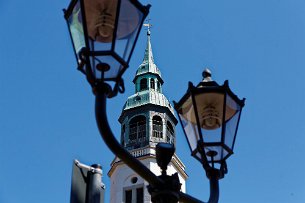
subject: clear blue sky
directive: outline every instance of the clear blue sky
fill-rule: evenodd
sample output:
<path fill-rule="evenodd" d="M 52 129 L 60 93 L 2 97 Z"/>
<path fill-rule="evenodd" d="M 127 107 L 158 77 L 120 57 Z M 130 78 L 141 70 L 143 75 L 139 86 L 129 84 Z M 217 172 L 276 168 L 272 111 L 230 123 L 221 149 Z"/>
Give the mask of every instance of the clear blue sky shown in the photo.
<path fill-rule="evenodd" d="M 161 71 L 165 82 L 163 89 L 166 96 L 171 100 L 179 100 L 186 91 L 188 80 L 196 84 L 201 80 L 201 71 L 209 66 L 213 73 L 213 78 L 220 83 L 229 78 L 231 88 L 236 94 L 247 99 L 241 120 L 235 148 L 235 153 L 228 161 L 229 174 L 220 182 L 220 202 L 233 203 L 273 203 L 277 202 L 290 203 L 305 203 L 305 118 L 305 87 L 304 83 L 305 69 L 305 1 L 301 0 L 229 0 L 156 1 L 152 0 L 141 3 L 151 3 L 152 43 L 155 60 Z M 69 202 L 72 161 L 75 157 L 86 164 L 101 163 L 105 173 L 103 180 L 107 187 L 106 198 L 108 203 L 110 188 L 107 173 L 114 156 L 105 146 L 97 130 L 94 115 L 94 97 L 83 75 L 76 71 L 76 64 L 62 11 L 69 3 L 68 0 L 56 0 L 8 1 L 0 0 L 0 17 L 1 21 L 0 38 L 0 183 L 0 203 L 40 203 Z M 188 178 L 187 189 L 189 194 L 206 201 L 209 193 L 208 182 L 200 165 L 191 156 L 179 123 L 177 127 L 177 153 L 187 167 Z M 146 42 L 146 34 L 142 31 L 128 70 L 125 74 L 126 93 L 109 101 L 110 114 L 109 119 L 116 134 L 119 135 L 120 126 L 117 120 L 124 102 L 134 89 L 132 81 L 136 70 L 142 61 Z"/>

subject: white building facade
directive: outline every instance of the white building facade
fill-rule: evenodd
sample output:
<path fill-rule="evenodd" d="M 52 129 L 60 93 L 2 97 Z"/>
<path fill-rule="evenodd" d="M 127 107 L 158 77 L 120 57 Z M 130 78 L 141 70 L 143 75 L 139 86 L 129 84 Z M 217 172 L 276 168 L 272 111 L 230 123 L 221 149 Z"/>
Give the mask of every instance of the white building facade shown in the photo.
<path fill-rule="evenodd" d="M 155 65 L 152 52 L 150 36 L 150 30 L 147 31 L 147 45 L 143 61 L 137 71 L 133 81 L 135 85 L 135 93 L 128 98 L 123 108 L 119 121 L 121 124 L 121 144 L 135 157 L 139 160 L 156 175 L 161 175 L 161 170 L 156 163 L 155 152 L 156 143 L 162 142 L 171 143 L 175 145 L 176 141 L 176 134 L 175 127 L 177 124 L 177 119 L 175 118 L 173 108 L 167 99 L 162 93 L 162 86 L 164 82 L 161 76 L 160 70 Z M 111 169 L 108 173 L 111 181 L 111 190 L 110 203 L 151 203 L 151 198 L 147 189 L 148 183 L 125 164 L 116 157 L 111 165 Z M 181 191 L 185 193 L 185 182 L 187 178 L 185 171 L 185 167 L 175 153 L 168 167 L 167 174 L 170 175 L 177 173 L 181 184 Z"/>

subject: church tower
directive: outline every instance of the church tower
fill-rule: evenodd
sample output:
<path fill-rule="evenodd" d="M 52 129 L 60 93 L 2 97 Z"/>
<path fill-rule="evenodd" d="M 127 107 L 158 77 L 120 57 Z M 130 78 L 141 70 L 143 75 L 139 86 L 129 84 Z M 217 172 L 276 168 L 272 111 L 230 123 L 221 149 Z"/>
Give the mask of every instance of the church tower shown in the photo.
<path fill-rule="evenodd" d="M 176 143 L 176 133 L 175 128 L 177 121 L 174 114 L 174 110 L 167 98 L 163 95 L 162 90 L 163 81 L 160 71 L 154 62 L 150 37 L 150 29 L 148 24 L 147 39 L 147 44 L 143 61 L 136 72 L 133 82 L 135 85 L 135 93 L 128 98 L 123 108 L 119 121 L 121 124 L 121 144 L 126 149 L 135 157 L 139 160 L 154 173 L 161 176 L 161 170 L 156 163 L 155 154 L 155 148 L 158 142 Z M 147 189 L 148 183 L 116 157 L 112 163 L 111 168 L 108 174 L 111 180 L 111 192 L 110 203 L 150 203 L 151 199 Z M 177 172 L 180 180 L 182 192 L 185 192 L 185 181 L 187 178 L 185 171 L 185 167 L 175 153 L 167 169 L 167 174 L 171 175 Z"/>

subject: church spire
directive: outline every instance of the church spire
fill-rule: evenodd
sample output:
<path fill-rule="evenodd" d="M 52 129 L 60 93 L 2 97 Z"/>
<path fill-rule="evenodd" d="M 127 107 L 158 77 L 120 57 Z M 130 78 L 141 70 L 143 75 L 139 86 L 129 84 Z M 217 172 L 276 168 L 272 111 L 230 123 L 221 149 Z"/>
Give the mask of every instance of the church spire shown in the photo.
<path fill-rule="evenodd" d="M 176 131 L 175 127 L 178 122 L 174 114 L 174 109 L 166 97 L 162 92 L 162 87 L 163 81 L 159 70 L 155 64 L 152 52 L 151 39 L 151 24 L 144 24 L 147 28 L 147 43 L 142 64 L 138 68 L 134 81 L 135 87 L 135 93 L 129 96 L 122 110 L 119 120 L 121 124 L 121 145 L 155 174 L 160 176 L 160 171 L 157 165 L 156 156 L 156 145 L 159 143 L 167 143 L 176 144 Z M 111 180 L 111 192 L 110 203 L 132 202 L 151 203 L 151 197 L 147 188 L 147 182 L 131 170 L 129 170 L 127 165 L 123 163 L 117 156 L 112 163 L 111 168 L 108 174 Z M 182 186 L 181 191 L 185 193 L 185 182 L 187 178 L 185 171 L 185 167 L 178 157 L 174 155 L 167 170 L 167 174 L 178 174 Z"/>
<path fill-rule="evenodd" d="M 147 44 L 145 52 L 143 62 L 141 63 L 149 63 L 154 64 L 153 54 L 152 49 L 150 37 L 151 34 L 150 29 L 152 26 L 152 25 L 148 23 L 143 25 L 146 27 L 147 27 Z"/>
<path fill-rule="evenodd" d="M 143 25 L 143 26 L 147 27 L 147 43 L 145 51 L 143 60 L 136 73 L 136 75 L 133 81 L 135 83 L 139 76 L 141 76 L 145 74 L 152 74 L 158 77 L 160 83 L 163 84 L 163 79 L 162 79 L 160 70 L 159 70 L 154 61 L 151 42 L 151 33 L 150 29 L 152 26 L 152 25 L 148 23 Z"/>

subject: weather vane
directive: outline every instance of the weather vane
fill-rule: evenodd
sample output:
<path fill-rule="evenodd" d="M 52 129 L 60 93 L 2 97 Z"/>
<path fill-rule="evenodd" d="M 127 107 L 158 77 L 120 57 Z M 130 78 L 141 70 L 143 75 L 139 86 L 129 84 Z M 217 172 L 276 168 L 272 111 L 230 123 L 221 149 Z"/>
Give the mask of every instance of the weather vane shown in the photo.
<path fill-rule="evenodd" d="M 150 33 L 150 28 L 154 25 L 150 24 L 150 20 L 151 20 L 149 17 L 146 21 L 148 22 L 146 23 L 143 24 L 143 26 L 147 27 L 147 29 Z"/>

